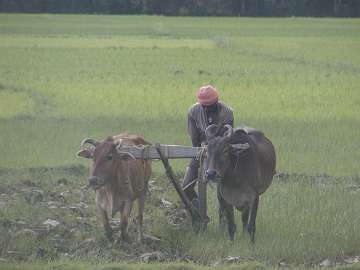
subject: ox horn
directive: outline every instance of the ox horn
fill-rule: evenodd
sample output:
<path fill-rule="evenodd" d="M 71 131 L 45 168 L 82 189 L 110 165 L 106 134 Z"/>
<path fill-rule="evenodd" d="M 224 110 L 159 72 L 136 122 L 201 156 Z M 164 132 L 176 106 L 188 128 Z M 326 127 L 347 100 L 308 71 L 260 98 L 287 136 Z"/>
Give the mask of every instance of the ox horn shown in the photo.
<path fill-rule="evenodd" d="M 231 137 L 233 134 L 233 129 L 231 125 L 227 124 L 224 126 L 225 130 L 224 134 L 223 136 L 227 138 L 231 138 Z"/>
<path fill-rule="evenodd" d="M 211 138 L 215 136 L 218 130 L 218 129 L 217 125 L 213 124 L 211 125 L 210 125 L 207 127 L 205 131 L 205 135 L 207 139 Z"/>
<path fill-rule="evenodd" d="M 81 149 L 83 149 L 85 144 L 90 144 L 96 147 L 98 143 L 96 140 L 89 138 L 85 138 L 81 143 Z"/>

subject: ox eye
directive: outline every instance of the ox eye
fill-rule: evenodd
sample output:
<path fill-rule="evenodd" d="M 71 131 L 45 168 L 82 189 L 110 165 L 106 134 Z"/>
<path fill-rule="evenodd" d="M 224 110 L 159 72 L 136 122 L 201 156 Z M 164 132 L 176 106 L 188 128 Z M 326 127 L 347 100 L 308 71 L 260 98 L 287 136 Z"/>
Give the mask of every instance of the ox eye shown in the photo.
<path fill-rule="evenodd" d="M 110 154 L 106 156 L 107 161 L 108 160 L 112 160 L 113 156 Z"/>

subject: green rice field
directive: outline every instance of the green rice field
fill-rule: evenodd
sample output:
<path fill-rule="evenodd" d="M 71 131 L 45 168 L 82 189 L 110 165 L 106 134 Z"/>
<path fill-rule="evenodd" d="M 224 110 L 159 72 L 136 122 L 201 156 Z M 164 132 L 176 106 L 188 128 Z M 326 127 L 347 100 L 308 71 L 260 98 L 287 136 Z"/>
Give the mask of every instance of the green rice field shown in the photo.
<path fill-rule="evenodd" d="M 49 217 L 50 213 L 28 206 L 21 194 L 14 199 L 10 194 L 19 192 L 20 181 L 31 180 L 48 192 L 54 192 L 53 184 L 61 177 L 69 179 L 70 187 L 77 188 L 86 183 L 88 161 L 75 158 L 81 140 L 85 137 L 102 138 L 126 131 L 143 135 L 148 141 L 169 144 L 191 145 L 187 133 L 187 110 L 196 100 L 196 89 L 203 84 L 212 84 L 218 88 L 221 100 L 233 108 L 236 126 L 247 125 L 261 129 L 273 142 L 276 149 L 278 174 L 269 190 L 261 197 L 257 225 L 257 242 L 253 248 L 239 230 L 234 244 L 228 241 L 225 233 L 217 228 L 217 203 L 214 189 L 210 188 L 209 213 L 211 220 L 207 234 L 194 235 L 189 226 L 173 227 L 166 222 L 166 211 L 156 206 L 155 200 L 162 198 L 180 204 L 175 192 L 170 188 L 160 163 L 155 162 L 153 181 L 167 191 L 151 194 L 146 211 L 149 222 L 145 231 L 162 238 L 159 250 L 171 250 L 182 258 L 189 256 L 195 265 L 215 265 L 227 256 L 244 256 L 247 262 L 238 264 L 239 269 L 265 269 L 281 264 L 296 267 L 316 267 L 327 259 L 332 262 L 330 266 L 346 267 L 344 260 L 360 256 L 360 138 L 360 19 L 174 17 L 152 16 L 53 15 L 0 14 L 0 183 L 0 255 L 0 268 L 3 259 L 6 263 L 3 268 L 18 269 L 17 263 L 62 260 L 48 238 L 24 243 L 14 237 L 1 220 L 23 220 L 34 225 Z M 70 259 L 81 269 L 90 256 L 97 263 L 117 262 L 119 259 L 108 259 L 104 254 L 98 257 L 87 254 Z M 31 256 L 33 250 L 40 247 L 55 254 L 40 260 Z M 181 264 L 161 266 L 165 269 L 193 269 L 193 264 L 183 266 L 183 259 L 171 259 Z M 173 168 L 180 178 L 183 174 L 187 161 L 172 161 Z M 97 235 L 96 243 L 113 253 L 119 252 L 117 248 L 106 246 L 104 239 Z M 102 232 L 94 220 L 88 237 Z M 80 167 L 82 171 L 74 176 L 71 169 L 61 173 L 56 169 Z M 127 269 L 135 266 L 131 264 L 98 269 Z M 87 201 L 94 205 L 94 195 L 89 191 Z M 15 258 L 11 252 L 22 252 L 26 257 Z M 95 213 L 93 205 L 85 212 L 89 217 Z M 44 168 L 55 171 L 52 176 Z M 75 222 L 69 214 L 68 223 Z"/>

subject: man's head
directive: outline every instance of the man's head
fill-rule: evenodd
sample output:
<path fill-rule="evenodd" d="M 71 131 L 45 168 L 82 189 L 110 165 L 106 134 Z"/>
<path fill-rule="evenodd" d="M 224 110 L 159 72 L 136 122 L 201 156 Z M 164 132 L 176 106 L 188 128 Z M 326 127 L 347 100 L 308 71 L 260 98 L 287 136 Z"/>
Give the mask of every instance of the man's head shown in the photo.
<path fill-rule="evenodd" d="M 204 106 L 210 106 L 215 104 L 218 102 L 219 96 L 217 89 L 211 85 L 206 85 L 200 87 L 197 92 L 197 99 L 200 104 Z"/>

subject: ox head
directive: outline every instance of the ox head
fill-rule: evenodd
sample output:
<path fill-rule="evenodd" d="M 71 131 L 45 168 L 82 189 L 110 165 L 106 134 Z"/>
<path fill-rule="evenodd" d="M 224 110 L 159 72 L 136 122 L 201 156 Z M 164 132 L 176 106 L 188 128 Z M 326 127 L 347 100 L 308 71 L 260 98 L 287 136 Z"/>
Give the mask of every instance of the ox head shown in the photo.
<path fill-rule="evenodd" d="M 117 147 L 119 147 L 120 142 L 115 142 L 112 137 L 109 137 L 105 140 L 100 142 L 93 139 L 87 138 L 82 141 L 81 145 L 81 149 L 77 152 L 77 156 L 89 159 L 92 159 L 92 164 L 90 168 L 90 174 L 88 180 L 89 186 L 95 189 L 98 189 L 111 181 L 111 180 L 116 178 L 117 169 L 120 161 L 125 159 L 132 158 L 130 154 L 122 153 L 117 151 Z M 85 145 L 89 145 L 91 146 L 85 149 Z"/>
<path fill-rule="evenodd" d="M 233 129 L 230 125 L 226 125 L 222 128 L 215 125 L 211 125 L 207 127 L 205 132 L 207 143 L 207 169 L 205 173 L 207 179 L 214 181 L 218 179 L 222 179 L 227 173 L 234 169 L 234 162 L 240 154 L 250 148 L 250 145 L 247 143 L 232 143 L 235 135 Z M 221 136 L 217 135 L 222 133 L 224 134 Z"/>

